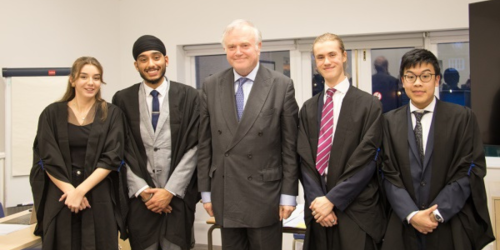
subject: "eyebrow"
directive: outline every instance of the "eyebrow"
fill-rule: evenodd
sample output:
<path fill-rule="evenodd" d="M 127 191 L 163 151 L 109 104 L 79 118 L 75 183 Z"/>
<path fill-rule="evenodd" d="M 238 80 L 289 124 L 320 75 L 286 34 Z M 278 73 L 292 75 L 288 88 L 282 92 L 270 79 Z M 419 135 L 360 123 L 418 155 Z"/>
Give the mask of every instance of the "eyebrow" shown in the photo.
<path fill-rule="evenodd" d="M 432 72 L 431 69 L 426 69 L 421 72 L 426 72 L 427 71 Z M 414 72 L 410 70 L 406 70 L 406 73 L 410 72 L 408 73 L 413 73 L 414 75 Z"/>

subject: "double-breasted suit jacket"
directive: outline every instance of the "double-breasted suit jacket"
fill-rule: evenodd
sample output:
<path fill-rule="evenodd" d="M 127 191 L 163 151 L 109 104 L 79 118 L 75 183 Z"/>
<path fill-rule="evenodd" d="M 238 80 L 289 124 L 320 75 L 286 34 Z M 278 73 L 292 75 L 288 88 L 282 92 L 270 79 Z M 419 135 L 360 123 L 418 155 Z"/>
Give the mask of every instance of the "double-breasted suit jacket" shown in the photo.
<path fill-rule="evenodd" d="M 269 226 L 279 221 L 280 194 L 284 194 L 296 196 L 298 192 L 298 175 L 296 150 L 297 118 L 298 109 L 292 80 L 260 65 L 241 119 L 238 123 L 235 103 L 234 74 L 232 68 L 209 77 L 204 81 L 200 110 L 200 138 L 198 164 L 198 185 L 201 192 L 211 192 L 211 198 L 216 221 L 224 227 L 248 227 L 255 228 Z"/>

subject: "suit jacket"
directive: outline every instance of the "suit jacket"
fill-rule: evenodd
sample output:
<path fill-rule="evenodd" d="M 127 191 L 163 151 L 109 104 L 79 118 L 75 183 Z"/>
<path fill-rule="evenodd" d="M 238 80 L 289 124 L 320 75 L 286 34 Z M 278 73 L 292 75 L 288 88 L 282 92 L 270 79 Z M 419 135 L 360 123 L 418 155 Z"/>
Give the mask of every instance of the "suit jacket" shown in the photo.
<path fill-rule="evenodd" d="M 460 106 L 437 100 L 423 164 L 420 161 L 411 123 L 408 105 L 385 114 L 383 145 L 384 149 L 382 169 L 385 177 L 387 196 L 392 206 L 393 210 L 390 214 L 388 226 L 384 242 L 383 249 L 417 249 L 417 235 L 415 230 L 404 218 L 413 211 L 425 209 L 437 203 L 445 220 L 436 230 L 425 236 L 426 249 L 481 249 L 493 239 L 490 220 L 487 208 L 485 188 L 483 179 L 486 173 L 484 153 L 479 131 L 475 117 L 470 109 Z M 471 195 L 462 192 L 470 186 Z"/>
<path fill-rule="evenodd" d="M 237 119 L 234 85 L 234 74 L 232 68 L 211 76 L 204 81 L 200 112 L 200 137 L 198 167 L 199 191 L 210 191 L 216 221 L 224 227 L 264 227 L 279 222 L 279 209 L 280 195 L 284 194 L 296 196 L 298 192 L 298 177 L 296 145 L 298 111 L 292 80 L 260 65 L 240 123 Z"/>
<path fill-rule="evenodd" d="M 161 220 L 158 215 L 148 210 L 140 199 L 132 198 L 130 202 L 130 211 L 128 220 L 131 243 L 134 249 L 142 249 L 151 245 L 158 240 L 158 237 L 164 237 L 168 240 L 184 249 L 189 249 L 191 242 L 191 231 L 194 220 L 194 214 L 196 203 L 199 199 L 196 183 L 196 173 L 188 180 L 189 183 L 183 200 L 175 195 L 170 204 L 174 210 L 167 216 L 166 235 L 158 236 Z M 171 167 L 167 176 L 171 176 L 181 161 L 186 152 L 197 146 L 198 140 L 199 110 L 199 93 L 191 87 L 174 81 L 170 81 L 170 88 L 168 92 L 171 138 Z M 130 126 L 130 131 L 126 155 L 127 164 L 135 175 L 145 180 L 149 186 L 156 187 L 147 168 L 147 156 L 142 135 L 141 137 L 139 94 L 140 82 L 126 89 L 117 92 L 113 98 L 113 102 L 123 110 Z M 159 126 L 162 120 L 160 118 Z"/>
<path fill-rule="evenodd" d="M 342 235 L 357 235 L 358 231 L 368 234 L 377 242 L 381 240 L 385 224 L 382 206 L 378 192 L 379 187 L 375 170 L 375 163 L 382 138 L 382 109 L 379 101 L 372 96 L 356 88 L 351 86 L 344 97 L 336 128 L 335 135 L 331 150 L 326 184 L 315 168 L 319 134 L 319 127 L 323 103 L 323 92 L 306 101 L 300 112 L 300 126 L 298 140 L 298 152 L 301 158 L 301 181 L 304 187 L 306 203 L 305 219 L 307 228 L 305 244 L 306 249 L 327 249 L 326 239 L 321 237 L 327 234 L 317 232 L 327 230 L 314 221 L 309 205 L 315 198 L 326 195 L 330 200 L 340 198 L 336 201 L 334 210 L 337 216 L 344 214 L 356 223 L 358 227 L 352 227 L 341 223 L 332 230 L 340 230 Z M 342 238 L 343 242 L 352 246 L 359 240 Z M 344 244 L 338 248 L 347 249 Z M 350 183 L 347 187 L 345 183 Z M 351 249 L 361 249 L 353 247 Z"/>

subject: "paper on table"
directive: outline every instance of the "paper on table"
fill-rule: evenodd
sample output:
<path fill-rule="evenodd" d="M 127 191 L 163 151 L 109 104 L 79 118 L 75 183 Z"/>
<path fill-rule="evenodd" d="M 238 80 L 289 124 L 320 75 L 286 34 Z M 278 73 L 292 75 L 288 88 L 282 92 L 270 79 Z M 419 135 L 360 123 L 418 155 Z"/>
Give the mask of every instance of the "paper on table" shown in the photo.
<path fill-rule="evenodd" d="M 14 224 L 0 224 L 0 235 L 5 235 L 24 229 L 30 227 L 30 225 Z"/>
<path fill-rule="evenodd" d="M 301 228 L 305 228 L 304 215 L 304 204 L 297 204 L 295 211 L 293 212 L 289 218 L 284 220 L 283 225 L 285 227 Z"/>

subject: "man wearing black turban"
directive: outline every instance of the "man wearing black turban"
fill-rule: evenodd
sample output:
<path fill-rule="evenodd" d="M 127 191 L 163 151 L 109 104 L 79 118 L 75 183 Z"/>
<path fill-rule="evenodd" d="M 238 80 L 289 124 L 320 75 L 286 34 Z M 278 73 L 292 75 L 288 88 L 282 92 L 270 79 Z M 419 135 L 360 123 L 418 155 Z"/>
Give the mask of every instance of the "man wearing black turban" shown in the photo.
<path fill-rule="evenodd" d="M 128 194 L 130 198 L 130 210 L 128 216 L 128 229 L 132 249 L 163 250 L 190 249 L 195 206 L 199 198 L 197 190 L 195 174 L 198 138 L 197 133 L 199 120 L 198 99 L 197 91 L 189 86 L 169 80 L 165 75 L 168 59 L 165 46 L 158 38 L 150 35 L 144 35 L 135 42 L 133 48 L 134 66 L 143 78 L 142 82 L 117 92 L 112 101 L 123 110 L 130 129 L 126 155 L 131 157 L 127 159 L 127 172 Z"/>

